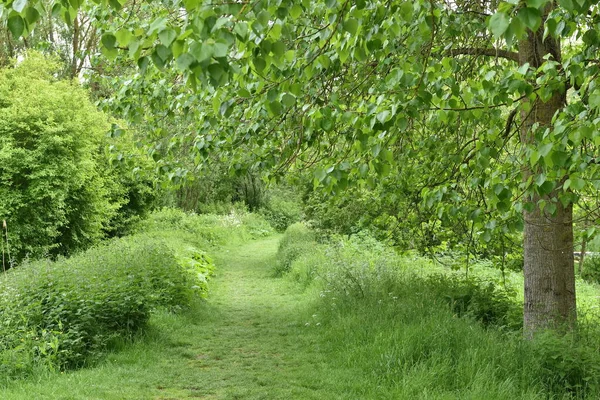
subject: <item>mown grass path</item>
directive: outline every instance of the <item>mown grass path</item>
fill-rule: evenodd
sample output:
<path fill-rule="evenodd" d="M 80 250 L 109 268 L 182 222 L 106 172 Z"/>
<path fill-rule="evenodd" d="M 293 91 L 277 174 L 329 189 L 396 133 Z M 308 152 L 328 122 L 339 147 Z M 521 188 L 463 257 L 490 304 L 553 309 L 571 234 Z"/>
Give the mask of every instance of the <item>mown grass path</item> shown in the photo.
<path fill-rule="evenodd" d="M 360 381 L 352 370 L 342 365 L 335 365 L 319 347 L 324 343 L 304 295 L 292 284 L 285 280 L 272 277 L 272 268 L 279 238 L 276 236 L 235 247 L 225 248 L 215 255 L 219 275 L 213 280 L 209 299 L 183 315 L 162 314 L 153 319 L 150 333 L 143 339 L 122 351 L 113 353 L 97 366 L 66 374 L 52 374 L 38 380 L 12 384 L 0 393 L 1 399 L 189 399 L 322 399 L 363 398 Z"/>

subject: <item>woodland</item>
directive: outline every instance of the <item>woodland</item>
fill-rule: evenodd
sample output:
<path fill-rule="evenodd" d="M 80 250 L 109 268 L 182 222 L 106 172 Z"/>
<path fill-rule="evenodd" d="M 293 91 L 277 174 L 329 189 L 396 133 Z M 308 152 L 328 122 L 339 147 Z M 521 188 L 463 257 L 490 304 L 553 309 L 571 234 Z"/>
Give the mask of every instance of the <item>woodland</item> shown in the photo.
<path fill-rule="evenodd" d="M 2 273 L 0 280 L 0 390 L 2 398 L 52 398 L 385 399 L 579 399 L 600 397 L 600 166 L 600 7 L 592 0 L 235 0 L 8 0 L 0 5 L 0 201 Z"/>

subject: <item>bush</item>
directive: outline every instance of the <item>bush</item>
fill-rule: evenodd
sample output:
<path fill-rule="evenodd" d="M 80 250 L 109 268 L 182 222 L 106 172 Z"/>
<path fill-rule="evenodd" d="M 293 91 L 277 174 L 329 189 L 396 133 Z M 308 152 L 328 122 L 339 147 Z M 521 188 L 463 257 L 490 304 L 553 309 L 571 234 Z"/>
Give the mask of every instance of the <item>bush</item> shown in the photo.
<path fill-rule="evenodd" d="M 178 309 L 188 305 L 196 292 L 205 290 L 202 279 L 189 273 L 209 275 L 212 263 L 202 253 L 190 248 L 189 255 L 178 256 L 162 241 L 146 236 L 137 236 L 112 241 L 107 244 L 91 249 L 72 258 L 55 262 L 45 261 L 32 262 L 8 273 L 1 286 L 0 311 L 3 316 L 3 323 L 0 328 L 0 357 L 3 361 L 4 377 L 23 375 L 32 372 L 36 365 L 45 365 L 50 368 L 61 369 L 81 366 L 104 349 L 116 338 L 130 336 L 145 326 L 153 309 L 158 308 Z M 189 259 L 189 263 L 179 263 Z"/>
<path fill-rule="evenodd" d="M 276 187 L 270 189 L 268 193 L 268 199 L 265 207 L 260 210 L 260 212 L 270 224 L 274 228 L 279 232 L 283 232 L 291 225 L 302 220 L 303 216 L 301 201 L 300 197 L 293 190 L 283 187 Z"/>
<path fill-rule="evenodd" d="M 597 392 L 600 388 L 600 356 L 596 337 L 592 340 L 596 345 L 591 345 L 588 337 L 582 337 L 572 333 L 565 335 L 560 335 L 552 331 L 548 331 L 537 335 L 533 343 L 533 349 L 535 356 L 539 361 L 539 369 L 537 373 L 547 389 L 552 392 L 566 392 L 579 398 L 586 398 L 586 392 Z"/>
<path fill-rule="evenodd" d="M 583 265 L 583 269 L 581 277 L 585 280 L 589 282 L 600 283 L 600 256 L 590 255 L 585 257 Z"/>
<path fill-rule="evenodd" d="M 184 235 L 186 241 L 202 247 L 207 246 L 217 246 L 234 243 L 236 240 L 243 241 L 249 238 L 255 238 L 267 236 L 273 233 L 272 229 L 262 216 L 254 213 L 249 213 L 242 208 L 233 208 L 227 215 L 187 213 L 181 209 L 167 208 L 151 213 L 148 218 L 140 222 L 135 226 L 134 231 L 155 234 L 161 236 L 170 231 L 177 232 L 178 236 Z"/>
<path fill-rule="evenodd" d="M 37 257 L 49 254 L 64 254 L 87 247 L 102 237 L 104 224 L 114 214 L 114 208 L 108 199 L 105 179 L 100 172 L 98 165 L 98 148 L 109 127 L 106 116 L 97 111 L 82 89 L 70 81 L 57 81 L 54 76 L 59 64 L 32 52 L 15 67 L 0 71 L 0 218 L 8 221 L 10 247 L 17 262 L 26 256 Z"/>
<path fill-rule="evenodd" d="M 137 146 L 132 133 L 121 129 L 117 125 L 113 125 L 111 137 L 104 139 L 104 151 L 101 156 L 101 163 L 105 165 L 104 172 L 105 176 L 109 177 L 107 185 L 109 200 L 114 206 L 114 213 L 103 229 L 109 237 L 122 236 L 129 233 L 133 226 L 147 216 L 156 204 L 156 193 L 154 182 L 154 163 L 144 150 Z"/>
<path fill-rule="evenodd" d="M 289 226 L 279 244 L 277 256 L 278 261 L 275 268 L 276 275 L 281 275 L 289 271 L 293 261 L 303 254 L 311 251 L 316 244 L 314 232 L 308 228 L 304 223 L 296 223 Z"/>
<path fill-rule="evenodd" d="M 516 299 L 516 293 L 507 289 L 499 287 L 493 283 L 474 278 L 466 278 L 455 275 L 446 275 L 438 274 L 426 278 L 426 288 L 432 295 L 442 299 L 449 304 L 453 312 L 459 316 L 470 316 L 486 326 L 492 325 L 505 327 L 511 330 L 518 330 L 522 328 L 523 313 L 522 306 Z"/>

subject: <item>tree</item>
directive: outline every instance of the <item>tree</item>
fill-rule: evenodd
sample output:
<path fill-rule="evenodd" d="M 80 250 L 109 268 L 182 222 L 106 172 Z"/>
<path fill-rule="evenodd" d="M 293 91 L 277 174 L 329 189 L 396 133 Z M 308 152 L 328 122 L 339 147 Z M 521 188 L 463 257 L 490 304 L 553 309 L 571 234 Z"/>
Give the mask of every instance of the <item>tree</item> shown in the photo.
<path fill-rule="evenodd" d="M 525 262 L 525 331 L 572 324 L 576 319 L 573 262 L 572 206 L 581 192 L 600 187 L 596 156 L 598 140 L 596 118 L 600 104 L 597 55 L 599 40 L 597 31 L 598 7 L 590 0 L 454 1 L 351 1 L 345 0 L 222 2 L 205 3 L 187 0 L 156 12 L 148 21 L 132 21 L 128 16 L 136 4 L 101 1 L 114 11 L 115 29 L 101 36 L 105 53 L 118 58 L 120 50 L 135 59 L 143 72 L 155 67 L 163 71 L 178 71 L 194 95 L 195 140 L 203 152 L 217 152 L 229 158 L 236 169 L 278 167 L 299 163 L 314 167 L 314 183 L 335 192 L 358 180 L 375 185 L 370 175 L 387 176 L 394 166 L 407 161 L 408 171 L 422 174 L 421 200 L 441 218 L 460 213 L 469 217 L 471 228 L 484 242 L 497 232 L 518 228 L 513 215 L 523 213 Z"/>

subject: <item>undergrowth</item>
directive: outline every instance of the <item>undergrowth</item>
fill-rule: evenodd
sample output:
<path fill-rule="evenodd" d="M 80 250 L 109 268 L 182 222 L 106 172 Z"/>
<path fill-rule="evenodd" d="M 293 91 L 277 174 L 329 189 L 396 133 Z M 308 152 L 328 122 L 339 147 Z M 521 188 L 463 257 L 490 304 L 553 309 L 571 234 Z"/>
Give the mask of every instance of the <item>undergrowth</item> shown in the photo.
<path fill-rule="evenodd" d="M 0 375 L 5 382 L 44 371 L 59 371 L 89 365 L 103 355 L 106 350 L 132 338 L 145 329 L 151 314 L 155 310 L 177 311 L 188 306 L 195 297 L 207 297 L 209 288 L 208 281 L 214 270 L 214 264 L 208 252 L 225 243 L 245 240 L 269 234 L 273 231 L 263 218 L 249 213 L 222 216 L 210 215 L 190 215 L 178 210 L 166 209 L 155 213 L 138 225 L 136 234 L 107 242 L 67 259 L 31 261 L 11 270 L 0 278 Z"/>
<path fill-rule="evenodd" d="M 600 394 L 600 326 L 594 318 L 584 318 L 576 330 L 564 336 L 550 331 L 537 335 L 534 340 L 523 340 L 522 335 L 522 302 L 514 289 L 499 285 L 485 275 L 471 274 L 469 280 L 453 271 L 430 273 L 424 274 L 414 270 L 409 259 L 401 256 L 367 235 L 333 238 L 328 244 L 318 245 L 312 239 L 301 245 L 297 232 L 288 232 L 283 238 L 279 252 L 282 261 L 290 260 L 288 246 L 293 246 L 295 256 L 289 263 L 288 276 L 310 289 L 306 293 L 318 293 L 315 315 L 324 330 L 328 351 L 339 356 L 338 362 L 360 369 L 400 398 L 474 398 L 533 399 L 598 398 Z"/>

